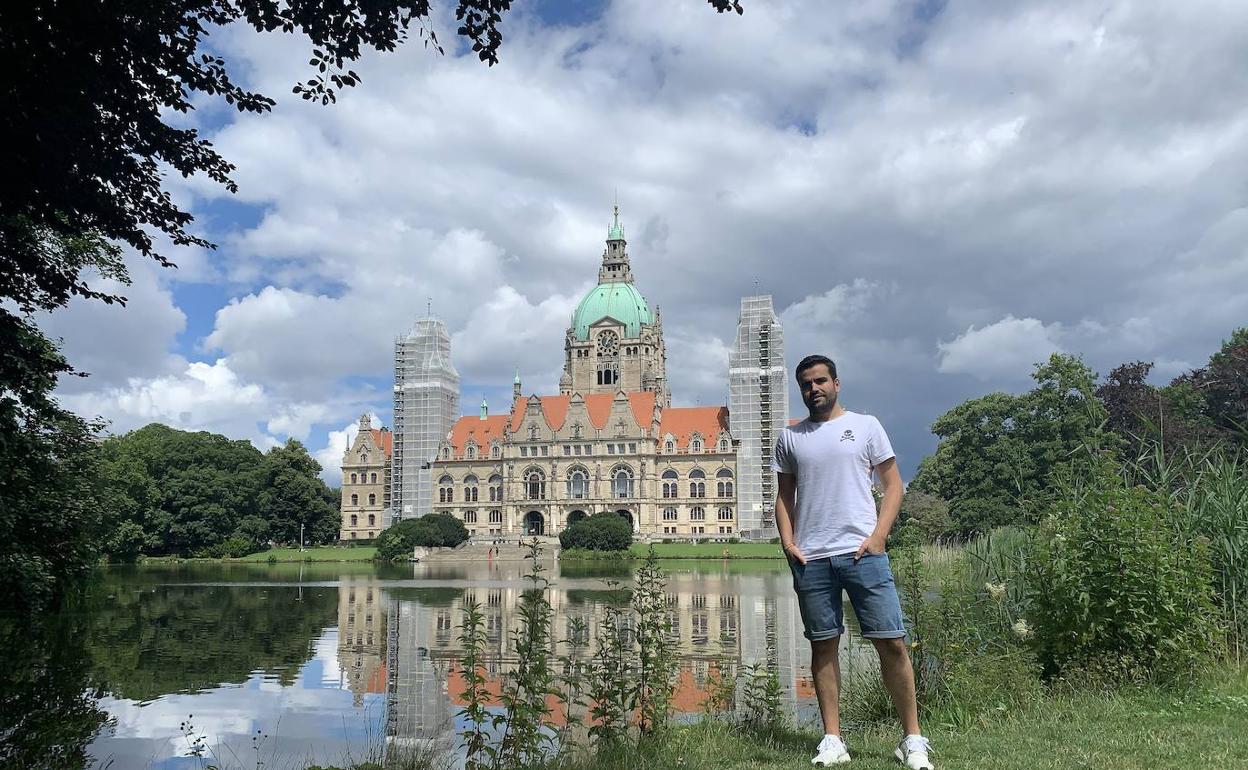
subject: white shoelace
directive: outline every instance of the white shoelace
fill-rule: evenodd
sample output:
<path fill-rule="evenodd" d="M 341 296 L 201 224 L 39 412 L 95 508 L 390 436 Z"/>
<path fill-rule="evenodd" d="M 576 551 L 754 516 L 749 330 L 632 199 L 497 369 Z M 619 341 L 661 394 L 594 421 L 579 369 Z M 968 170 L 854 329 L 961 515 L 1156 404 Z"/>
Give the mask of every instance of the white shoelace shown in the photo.
<path fill-rule="evenodd" d="M 907 736 L 902 742 L 904 749 L 909 752 L 917 751 L 926 754 L 932 753 L 929 740 L 922 736 Z"/>

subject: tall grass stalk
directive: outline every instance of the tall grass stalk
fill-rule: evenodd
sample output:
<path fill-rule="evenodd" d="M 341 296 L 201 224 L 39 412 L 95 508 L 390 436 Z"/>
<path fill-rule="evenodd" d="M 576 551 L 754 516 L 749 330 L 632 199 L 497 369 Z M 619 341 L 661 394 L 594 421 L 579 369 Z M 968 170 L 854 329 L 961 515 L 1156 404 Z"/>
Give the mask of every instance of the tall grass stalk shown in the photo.
<path fill-rule="evenodd" d="M 503 730 L 495 765 L 506 768 L 531 766 L 541 762 L 552 746 L 554 734 L 544 726 L 550 721 L 551 711 L 546 699 L 548 695 L 558 695 L 551 660 L 553 653 L 551 629 L 553 611 L 547 595 L 549 582 L 542 574 L 545 570 L 541 560 L 541 543 L 535 538 L 527 544 L 530 570 L 525 576 L 530 586 L 522 592 L 517 610 L 522 626 L 512 632 L 512 642 L 518 659 L 515 672 L 506 678 L 500 698 L 504 709 Z"/>

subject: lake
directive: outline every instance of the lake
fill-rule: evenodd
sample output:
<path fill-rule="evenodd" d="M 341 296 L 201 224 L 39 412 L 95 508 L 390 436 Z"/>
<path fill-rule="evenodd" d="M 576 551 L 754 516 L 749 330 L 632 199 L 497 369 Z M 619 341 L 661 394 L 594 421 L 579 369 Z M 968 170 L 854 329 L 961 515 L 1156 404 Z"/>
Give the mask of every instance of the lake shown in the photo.
<path fill-rule="evenodd" d="M 465 682 L 458 669 L 460 624 L 466 602 L 480 602 L 488 640 L 487 689 L 494 694 L 516 663 L 510 633 L 518 628 L 516 604 L 526 585 L 524 561 L 494 563 L 423 563 L 396 567 L 365 564 L 192 564 L 115 568 L 105 571 L 89 609 L 65 620 L 64 638 L 48 645 L 67 659 L 44 667 L 54 680 L 31 685 L 64 696 L 50 699 L 48 721 L 63 726 L 36 740 L 73 741 L 74 708 L 94 709 L 96 723 L 84 722 L 79 749 L 97 764 L 119 769 L 201 767 L 197 753 L 231 767 L 299 768 L 308 764 L 356 762 L 378 758 L 387 746 L 453 746 Z M 680 662 L 675 704 L 678 714 L 700 713 L 709 676 L 716 668 L 763 662 L 778 674 L 788 707 L 803 720 L 815 717 L 809 646 L 805 641 L 787 566 L 779 561 L 738 560 L 664 563 L 670 638 Z M 558 563 L 548 561 L 556 639 L 565 639 L 573 619 L 582 619 L 594 637 L 605 607 L 620 595 L 608 581 L 630 582 L 630 569 L 613 564 Z M 854 666 L 874 666 L 874 653 L 859 640 L 849 607 L 842 659 L 847 683 Z"/>

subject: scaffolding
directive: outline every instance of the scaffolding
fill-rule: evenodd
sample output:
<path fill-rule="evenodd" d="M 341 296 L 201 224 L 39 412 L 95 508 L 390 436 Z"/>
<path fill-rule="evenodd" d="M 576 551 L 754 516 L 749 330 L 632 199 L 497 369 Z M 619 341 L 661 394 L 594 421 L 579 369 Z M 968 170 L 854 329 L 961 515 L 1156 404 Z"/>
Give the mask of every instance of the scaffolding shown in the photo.
<path fill-rule="evenodd" d="M 432 466 L 440 446 L 452 429 L 459 415 L 459 377 L 450 360 L 450 337 L 443 321 L 431 318 L 417 320 L 409 333 L 395 339 L 394 425 L 390 515 L 385 525 L 431 513 L 433 495 Z"/>
<path fill-rule="evenodd" d="M 742 297 L 737 333 L 729 365 L 729 406 L 730 432 L 739 443 L 737 455 L 737 501 L 738 523 L 742 536 L 748 538 L 768 538 L 774 536 L 775 473 L 770 469 L 775 440 L 787 424 L 788 405 L 782 327 L 774 312 L 770 295 Z"/>

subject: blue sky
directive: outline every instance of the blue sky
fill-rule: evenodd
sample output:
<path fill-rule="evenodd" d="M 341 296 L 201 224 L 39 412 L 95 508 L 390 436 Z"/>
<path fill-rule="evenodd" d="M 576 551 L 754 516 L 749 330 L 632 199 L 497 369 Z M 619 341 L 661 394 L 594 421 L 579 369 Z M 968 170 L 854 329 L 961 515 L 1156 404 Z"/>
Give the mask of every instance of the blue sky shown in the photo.
<path fill-rule="evenodd" d="M 134 260 L 126 310 L 77 304 L 42 321 L 90 378 L 62 384 L 65 403 L 125 431 L 153 421 L 223 433 L 268 447 L 293 437 L 307 443 L 333 479 L 350 426 L 367 410 L 389 424 L 392 341 L 431 305 L 452 331 L 464 412 L 506 408 L 517 366 L 527 392 L 555 391 L 570 311 L 594 280 L 613 201 L 618 194 L 639 290 L 663 312 L 675 404 L 724 404 L 727 358 L 742 294 L 771 293 L 785 326 L 789 360 L 822 351 L 840 363 L 846 406 L 880 416 L 894 440 L 906 478 L 935 442 L 928 429 L 935 417 L 969 397 L 1028 388 L 1032 365 L 1055 351 L 1077 353 L 1102 374 L 1126 360 L 1153 360 L 1158 382 L 1201 364 L 1248 314 L 1248 265 L 1242 183 L 1248 144 L 1248 69 L 1239 65 L 1248 9 L 1226 4 L 1199 9 L 1157 1 L 1078 3 L 747 1 L 745 16 L 717 15 L 705 2 L 524 3 L 507 20 L 500 64 L 490 69 L 455 47 L 441 58 L 414 45 L 357 62 L 364 82 L 327 108 L 292 99 L 290 85 L 306 78 L 307 40 L 226 28 L 212 38 L 239 79 L 279 100 L 271 115 L 241 115 L 205 96 L 189 118 L 237 168 L 238 196 L 201 179 L 169 178 L 167 187 L 219 249 L 170 251 L 176 272 Z M 455 24 L 442 8 L 434 26 L 448 42 Z"/>

